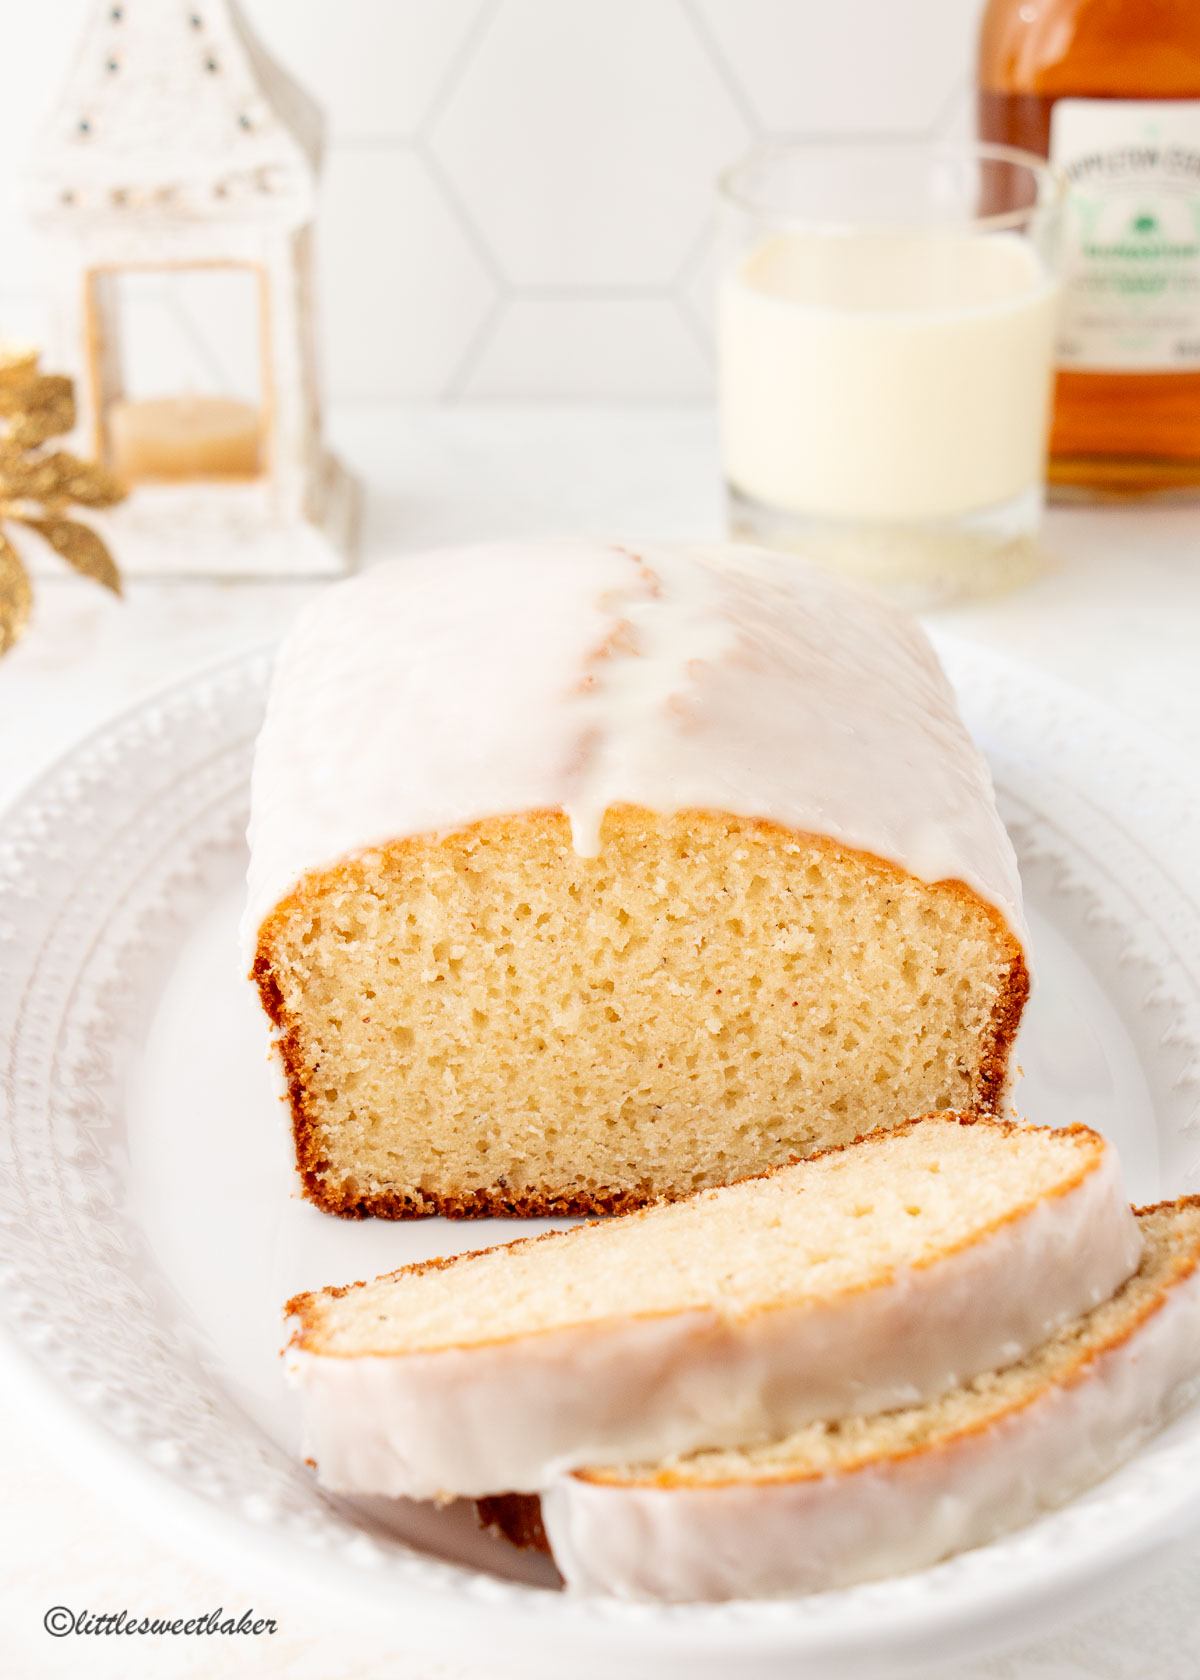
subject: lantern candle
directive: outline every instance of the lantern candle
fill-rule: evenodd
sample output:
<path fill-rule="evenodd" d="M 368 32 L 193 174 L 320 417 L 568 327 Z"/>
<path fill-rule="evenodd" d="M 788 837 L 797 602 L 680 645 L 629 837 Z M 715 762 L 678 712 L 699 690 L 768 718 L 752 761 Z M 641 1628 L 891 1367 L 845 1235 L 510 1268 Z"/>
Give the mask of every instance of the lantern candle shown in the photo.
<path fill-rule="evenodd" d="M 113 402 L 106 411 L 111 467 L 126 484 L 148 479 L 175 480 L 256 476 L 260 470 L 261 415 L 257 408 L 237 400 L 215 396 L 189 395 L 149 400 Z"/>

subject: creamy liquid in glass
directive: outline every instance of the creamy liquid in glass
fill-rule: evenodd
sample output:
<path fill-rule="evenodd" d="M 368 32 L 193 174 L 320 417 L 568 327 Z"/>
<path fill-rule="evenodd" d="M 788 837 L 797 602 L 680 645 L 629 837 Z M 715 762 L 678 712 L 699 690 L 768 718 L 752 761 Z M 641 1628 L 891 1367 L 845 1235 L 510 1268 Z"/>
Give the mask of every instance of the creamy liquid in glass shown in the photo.
<path fill-rule="evenodd" d="M 1058 285 L 1021 234 L 930 231 L 772 235 L 751 249 L 722 281 L 719 328 L 723 449 L 727 477 L 737 492 L 769 506 L 821 518 L 899 521 L 946 518 L 997 507 L 1039 488 L 1043 477 Z"/>

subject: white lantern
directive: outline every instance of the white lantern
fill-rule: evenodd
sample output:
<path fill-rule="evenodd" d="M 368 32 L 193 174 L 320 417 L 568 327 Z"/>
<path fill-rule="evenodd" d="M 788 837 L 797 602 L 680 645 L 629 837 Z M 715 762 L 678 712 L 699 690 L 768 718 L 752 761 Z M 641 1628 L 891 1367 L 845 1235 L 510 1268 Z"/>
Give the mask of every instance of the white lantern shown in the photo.
<path fill-rule="evenodd" d="M 52 323 L 46 364 L 75 378 L 79 417 L 76 447 L 109 463 L 132 488 L 128 500 L 97 521 L 129 575 L 318 575 L 344 570 L 353 547 L 359 500 L 357 484 L 322 444 L 313 329 L 312 232 L 322 133 L 321 112 L 253 37 L 234 0 L 110 0 L 94 7 L 66 88 L 39 144 L 30 183 L 31 211 L 46 240 Z"/>

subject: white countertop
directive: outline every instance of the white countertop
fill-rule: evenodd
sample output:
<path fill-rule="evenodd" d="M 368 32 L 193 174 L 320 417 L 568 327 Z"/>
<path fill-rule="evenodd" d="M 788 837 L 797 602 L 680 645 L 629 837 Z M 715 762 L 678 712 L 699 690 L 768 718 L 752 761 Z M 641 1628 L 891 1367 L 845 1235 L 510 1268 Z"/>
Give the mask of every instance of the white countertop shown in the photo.
<path fill-rule="evenodd" d="M 462 1677 L 449 1656 L 443 1666 L 346 1633 L 315 1609 L 221 1575 L 219 1563 L 176 1555 L 169 1535 L 149 1535 L 56 1461 L 30 1421 L 7 1411 L 0 1449 L 4 1518 L 0 1534 L 0 1671 L 6 1680 L 62 1676 L 75 1680 L 286 1674 L 296 1680 Z M 455 541 L 550 534 L 711 538 L 722 533 L 715 422 L 708 408 L 505 407 L 429 409 L 359 408 L 336 416 L 333 441 L 369 489 L 362 562 Z M 931 621 L 1004 650 L 1107 701 L 1195 767 L 1200 788 L 1200 506 L 1052 508 L 1046 527 L 1047 571 L 1032 586 L 1007 598 L 939 614 Z M 34 625 L 0 668 L 0 805 L 6 802 L 81 734 L 191 668 L 277 635 L 321 584 L 132 582 L 123 601 L 39 565 Z M 1200 1662 L 1200 1543 L 1169 1559 L 1153 1588 L 1047 1643 L 951 1673 L 961 1680 L 1197 1680 Z M 242 1641 L 52 1639 L 41 1628 L 44 1611 L 56 1605 L 168 1615 L 249 1608 L 278 1620 L 278 1635 Z"/>

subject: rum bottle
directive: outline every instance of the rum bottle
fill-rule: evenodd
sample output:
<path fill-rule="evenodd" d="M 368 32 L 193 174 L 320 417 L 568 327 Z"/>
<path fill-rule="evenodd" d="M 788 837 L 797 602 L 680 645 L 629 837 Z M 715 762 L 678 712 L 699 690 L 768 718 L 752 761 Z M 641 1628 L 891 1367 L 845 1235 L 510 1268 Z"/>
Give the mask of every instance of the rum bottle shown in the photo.
<path fill-rule="evenodd" d="M 1059 336 L 1049 475 L 1051 484 L 1079 494 L 1132 493 L 1178 488 L 1200 491 L 1200 0 L 989 0 L 982 26 L 979 65 L 979 126 L 981 137 L 1047 156 L 1066 173 L 1069 193 L 1064 226 L 1064 297 Z"/>

